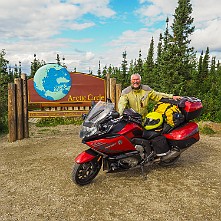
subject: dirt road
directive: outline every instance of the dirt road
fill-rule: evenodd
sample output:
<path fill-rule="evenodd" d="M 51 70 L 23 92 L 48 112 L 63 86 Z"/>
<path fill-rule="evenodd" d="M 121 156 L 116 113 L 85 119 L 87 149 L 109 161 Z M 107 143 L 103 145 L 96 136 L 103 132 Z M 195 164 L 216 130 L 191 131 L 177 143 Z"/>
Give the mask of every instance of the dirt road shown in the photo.
<path fill-rule="evenodd" d="M 0 221 L 12 221 L 16 220 L 23 221 L 44 221 L 48 220 L 71 221 L 85 221 L 89 220 L 106 221 L 112 220 L 117 221 L 163 221 L 167 220 L 174 221 L 221 221 L 221 136 L 201 136 L 201 140 L 185 152 L 173 167 L 163 168 L 157 165 L 144 169 L 148 177 L 145 181 L 141 175 L 140 168 L 116 174 L 107 174 L 101 171 L 92 184 L 82 187 L 76 186 L 71 179 L 71 174 L 74 158 L 85 148 L 79 137 L 79 127 L 71 125 L 51 128 L 37 128 L 31 124 L 30 131 L 30 138 L 12 143 L 7 143 L 7 137 L 0 137 L 0 189 L 0 197 L 1 201 L 0 208 Z"/>

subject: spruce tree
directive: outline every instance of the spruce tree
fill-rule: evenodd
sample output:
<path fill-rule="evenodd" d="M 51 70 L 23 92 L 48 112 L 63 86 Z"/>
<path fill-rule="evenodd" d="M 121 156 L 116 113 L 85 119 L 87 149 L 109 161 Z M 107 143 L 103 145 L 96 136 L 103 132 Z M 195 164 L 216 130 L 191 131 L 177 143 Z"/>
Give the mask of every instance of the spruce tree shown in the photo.
<path fill-rule="evenodd" d="M 7 113 L 8 95 L 8 83 L 12 80 L 10 79 L 10 75 L 7 71 L 7 66 L 9 62 L 9 61 L 5 59 L 6 52 L 3 48 L 2 51 L 0 53 L 0 132 L 3 132 L 7 130 Z"/>
<path fill-rule="evenodd" d="M 99 61 L 98 68 L 98 72 L 97 73 L 98 77 L 101 77 L 101 73 L 100 60 Z"/>
<path fill-rule="evenodd" d="M 120 81 L 122 85 L 122 89 L 123 88 L 127 85 L 128 78 L 127 73 L 128 66 L 127 68 L 128 63 L 127 65 L 127 59 L 126 61 L 127 54 L 125 50 L 122 55 L 123 56 L 123 60 L 121 64 L 121 70 Z"/>
<path fill-rule="evenodd" d="M 56 56 L 56 63 L 59 65 L 61 65 L 60 59 L 60 55 L 58 53 Z"/>
<path fill-rule="evenodd" d="M 157 51 L 157 55 L 156 66 L 159 62 L 161 57 L 162 51 L 163 47 L 162 49 L 163 43 L 162 41 L 163 39 L 162 33 L 160 33 L 159 42 L 158 41 Z"/>
<path fill-rule="evenodd" d="M 135 64 L 134 73 L 139 73 L 143 78 L 143 63 L 141 50 L 139 50 L 139 57 L 137 61 L 135 60 L 134 66 Z"/>
<path fill-rule="evenodd" d="M 39 68 L 46 64 L 45 61 L 41 60 L 43 61 L 39 61 L 39 58 L 38 60 L 36 54 L 34 54 L 34 59 L 32 63 L 31 61 L 31 72 L 29 78 L 33 78 L 35 74 Z"/>
<path fill-rule="evenodd" d="M 146 61 L 145 60 L 144 67 L 143 80 L 141 81 L 145 84 L 149 84 L 152 87 L 154 87 L 156 81 L 155 80 L 155 76 L 153 71 L 154 67 L 154 41 L 153 37 L 152 37 L 149 48 Z"/>
<path fill-rule="evenodd" d="M 178 74 L 178 77 L 183 81 L 174 82 L 176 83 L 180 83 L 182 90 L 179 92 L 186 94 L 190 93 L 189 89 L 191 85 L 187 84 L 191 79 L 191 71 L 193 68 L 195 64 L 195 53 L 193 47 L 190 47 L 189 45 L 191 41 L 188 37 L 193 33 L 195 28 L 192 24 L 194 19 L 191 16 L 192 10 L 192 6 L 190 2 L 190 0 L 178 0 L 178 6 L 175 10 L 174 21 L 171 27 L 173 32 L 173 35 L 171 40 L 174 45 L 172 53 L 173 57 L 173 61 L 175 61 L 174 67 Z"/>
<path fill-rule="evenodd" d="M 193 20 L 191 16 L 192 10 L 192 6 L 189 0 L 178 0 L 178 5 L 175 10 L 174 19 L 171 28 L 172 33 L 170 34 L 167 26 L 165 34 L 164 39 L 164 49 L 160 61 L 160 76 L 166 78 L 167 80 L 162 80 L 163 85 L 167 92 L 171 92 L 175 94 L 187 95 L 190 93 L 190 89 L 192 80 L 192 71 L 195 66 L 195 53 L 193 47 L 190 47 L 190 41 L 189 36 L 194 32 L 194 26 L 192 26 Z M 167 20 L 167 25 L 168 25 L 168 19 Z"/>

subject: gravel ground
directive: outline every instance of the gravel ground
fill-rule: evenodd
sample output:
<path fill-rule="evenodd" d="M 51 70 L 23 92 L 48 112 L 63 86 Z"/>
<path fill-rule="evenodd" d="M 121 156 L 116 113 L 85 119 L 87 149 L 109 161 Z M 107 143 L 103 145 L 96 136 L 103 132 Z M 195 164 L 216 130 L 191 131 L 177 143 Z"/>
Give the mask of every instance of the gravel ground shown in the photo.
<path fill-rule="evenodd" d="M 0 208 L 0 221 L 21 221 L 44 221 L 48 220 L 71 221 L 85 221 L 90 220 L 107 221 L 111 220 L 116 221 L 168 221 L 221 221 L 221 134 L 210 136 L 202 135 L 200 141 L 184 152 L 178 162 L 173 166 L 165 168 L 155 165 L 144 169 L 148 179 L 143 179 L 139 168 L 124 172 L 111 174 L 101 171 L 92 183 L 84 187 L 80 187 L 74 184 L 71 179 L 71 173 L 74 159 L 80 152 L 86 148 L 81 142 L 79 135 L 79 126 L 68 125 L 51 128 L 37 128 L 31 123 L 30 128 L 30 138 L 12 143 L 7 143 L 7 136 L 0 137 L 0 189 L 0 197 L 1 201 Z"/>

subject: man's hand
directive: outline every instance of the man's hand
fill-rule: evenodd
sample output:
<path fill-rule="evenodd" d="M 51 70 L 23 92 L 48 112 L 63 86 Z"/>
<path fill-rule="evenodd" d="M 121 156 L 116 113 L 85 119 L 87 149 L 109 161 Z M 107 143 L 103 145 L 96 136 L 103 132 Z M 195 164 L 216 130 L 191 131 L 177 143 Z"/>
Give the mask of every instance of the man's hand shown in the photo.
<path fill-rule="evenodd" d="M 173 96 L 173 99 L 177 101 L 178 100 L 182 99 L 182 97 L 180 96 Z"/>

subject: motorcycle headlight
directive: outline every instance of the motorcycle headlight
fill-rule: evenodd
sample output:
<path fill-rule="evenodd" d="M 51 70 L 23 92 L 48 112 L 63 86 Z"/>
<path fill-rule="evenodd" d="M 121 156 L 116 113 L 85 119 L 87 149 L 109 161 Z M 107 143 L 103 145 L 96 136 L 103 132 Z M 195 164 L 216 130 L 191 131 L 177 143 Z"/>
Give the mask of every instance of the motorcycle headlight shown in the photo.
<path fill-rule="evenodd" d="M 96 133 L 97 132 L 97 128 L 95 127 L 90 127 L 82 126 L 82 128 L 80 132 L 80 138 L 88 137 Z"/>

